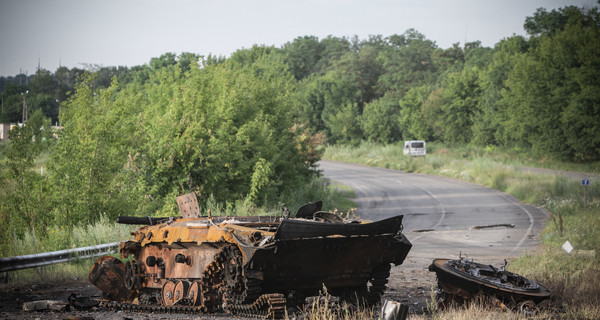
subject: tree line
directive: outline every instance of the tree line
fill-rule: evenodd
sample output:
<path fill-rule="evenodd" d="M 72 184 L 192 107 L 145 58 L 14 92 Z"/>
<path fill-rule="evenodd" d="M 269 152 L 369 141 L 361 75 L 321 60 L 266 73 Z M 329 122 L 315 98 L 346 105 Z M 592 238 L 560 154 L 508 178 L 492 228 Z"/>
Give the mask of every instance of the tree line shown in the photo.
<path fill-rule="evenodd" d="M 11 142 L 1 146 L 0 217 L 2 244 L 30 229 L 43 233 L 45 225 L 91 223 L 104 213 L 112 217 L 122 214 L 154 215 L 175 213 L 174 196 L 194 190 L 202 199 L 212 199 L 233 206 L 241 201 L 259 206 L 280 202 L 318 174 L 313 167 L 319 159 L 319 145 L 329 144 L 356 144 L 364 140 L 388 143 L 414 139 L 502 147 L 526 151 L 535 155 L 574 161 L 595 161 L 600 157 L 600 35 L 599 7 L 581 8 L 570 6 L 548 12 L 540 8 L 523 23 L 529 37 L 513 35 L 488 48 L 477 41 L 442 49 L 415 29 L 389 36 L 371 36 L 366 39 L 328 36 L 322 39 L 312 36 L 299 37 L 281 47 L 261 46 L 238 50 L 229 57 L 166 53 L 144 65 L 129 68 L 89 66 L 85 69 L 60 67 L 53 73 L 42 69 L 24 83 L 3 77 L 1 123 L 16 122 L 23 118 L 23 103 L 26 99 L 29 121 L 22 127 L 11 131 Z M 65 126 L 52 140 L 49 123 Z M 36 169 L 41 155 L 47 159 L 45 173 Z"/>

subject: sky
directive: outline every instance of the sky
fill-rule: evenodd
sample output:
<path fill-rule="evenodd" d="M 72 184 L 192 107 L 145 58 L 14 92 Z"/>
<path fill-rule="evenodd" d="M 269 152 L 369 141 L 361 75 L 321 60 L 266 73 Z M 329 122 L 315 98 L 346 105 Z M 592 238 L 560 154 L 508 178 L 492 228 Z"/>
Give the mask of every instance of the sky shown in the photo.
<path fill-rule="evenodd" d="M 543 7 L 549 11 L 569 5 L 589 7 L 597 6 L 597 0 L 280 0 L 0 0 L 0 76 L 14 76 L 20 73 L 34 74 L 39 66 L 53 72 L 60 66 L 83 68 L 87 65 L 116 66 L 132 66 L 146 64 L 153 58 L 168 52 L 177 53 L 188 52 L 204 55 L 229 56 L 238 49 L 249 48 L 256 44 L 280 47 L 298 37 L 309 35 L 321 39 L 329 36 L 366 38 L 370 35 L 390 36 L 414 28 L 442 48 L 449 48 L 454 43 L 481 41 L 483 46 L 492 47 L 502 39 L 515 35 L 527 35 L 522 27 L 526 17 L 533 15 L 537 8 Z"/>

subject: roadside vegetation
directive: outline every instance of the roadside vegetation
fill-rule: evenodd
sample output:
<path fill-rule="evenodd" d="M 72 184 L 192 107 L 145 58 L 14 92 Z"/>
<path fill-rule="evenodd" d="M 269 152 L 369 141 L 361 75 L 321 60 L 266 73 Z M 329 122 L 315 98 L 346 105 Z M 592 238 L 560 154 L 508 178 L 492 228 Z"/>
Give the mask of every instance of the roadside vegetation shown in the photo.
<path fill-rule="evenodd" d="M 600 318 L 600 270 L 598 266 L 600 261 L 600 186 L 598 182 L 600 163 L 566 163 L 533 157 L 529 154 L 515 151 L 471 146 L 460 146 L 452 147 L 437 143 L 427 144 L 427 157 L 416 158 L 403 156 L 401 144 L 385 145 L 364 143 L 357 147 L 332 146 L 328 148 L 322 158 L 419 173 L 441 175 L 487 186 L 511 194 L 521 201 L 545 208 L 549 213 L 548 224 L 541 235 L 542 247 L 539 253 L 528 255 L 511 262 L 508 266 L 512 271 L 534 279 L 547 286 L 562 300 L 557 303 L 565 308 L 565 316 L 575 318 Z M 587 173 L 592 182 L 587 188 L 587 208 L 584 208 L 584 189 L 579 178 Z M 523 166 L 551 168 L 560 172 L 528 172 Z M 567 239 L 576 248 L 570 255 L 560 248 Z M 435 316 L 441 319 L 453 319 L 456 311 Z M 578 170 L 576 177 L 570 176 L 568 170 Z"/>

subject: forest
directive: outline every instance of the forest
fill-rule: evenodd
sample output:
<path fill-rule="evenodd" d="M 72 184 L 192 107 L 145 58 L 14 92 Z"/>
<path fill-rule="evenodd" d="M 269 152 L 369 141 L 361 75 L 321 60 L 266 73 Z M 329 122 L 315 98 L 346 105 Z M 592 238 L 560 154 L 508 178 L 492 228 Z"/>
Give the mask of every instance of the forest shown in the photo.
<path fill-rule="evenodd" d="M 600 152 L 600 8 L 566 7 L 550 11 L 540 8 L 523 22 L 528 36 L 509 35 L 490 49 L 475 41 L 442 49 L 415 29 L 388 36 L 374 35 L 364 39 L 330 36 L 320 39 L 313 36 L 301 36 L 279 47 L 258 45 L 237 51 L 229 57 L 202 56 L 194 53 L 166 53 L 144 65 L 129 67 L 88 66 L 84 69 L 60 67 L 54 73 L 40 68 L 34 76 L 0 77 L 1 123 L 16 123 L 26 119 L 24 127 L 11 129 L 9 142 L 0 143 L 0 246 L 5 246 L 28 231 L 44 236 L 50 226 L 90 224 L 104 215 L 114 218 L 119 215 L 159 216 L 176 214 L 175 195 L 193 191 L 200 197 L 227 206 L 275 206 L 319 176 L 315 166 L 325 145 L 356 145 L 365 140 L 387 144 L 413 139 L 506 148 L 541 157 L 574 162 L 599 161 Z"/>

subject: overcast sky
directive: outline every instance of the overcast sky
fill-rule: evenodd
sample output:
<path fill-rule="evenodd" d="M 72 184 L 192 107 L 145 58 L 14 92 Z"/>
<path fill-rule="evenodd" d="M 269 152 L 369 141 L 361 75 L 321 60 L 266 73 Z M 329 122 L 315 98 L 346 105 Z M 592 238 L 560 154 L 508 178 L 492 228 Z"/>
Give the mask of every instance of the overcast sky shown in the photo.
<path fill-rule="evenodd" d="M 92 64 L 107 66 L 131 66 L 145 64 L 152 58 L 167 52 L 187 52 L 228 56 L 238 49 L 249 48 L 255 44 L 281 46 L 299 36 L 312 35 L 321 39 L 329 35 L 339 37 L 356 35 L 362 40 L 371 35 L 401 34 L 413 27 L 444 49 L 457 42 L 481 41 L 483 45 L 492 47 L 503 38 L 516 34 L 525 35 L 523 24 L 526 17 L 531 16 L 539 6 L 549 10 L 570 5 L 591 7 L 598 4 L 595 0 L 354 0 L 161 0 L 0 0 L 0 76 L 14 76 L 20 72 L 35 73 L 39 62 L 41 67 L 54 72 L 60 64 L 69 68 Z"/>

